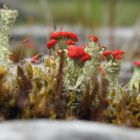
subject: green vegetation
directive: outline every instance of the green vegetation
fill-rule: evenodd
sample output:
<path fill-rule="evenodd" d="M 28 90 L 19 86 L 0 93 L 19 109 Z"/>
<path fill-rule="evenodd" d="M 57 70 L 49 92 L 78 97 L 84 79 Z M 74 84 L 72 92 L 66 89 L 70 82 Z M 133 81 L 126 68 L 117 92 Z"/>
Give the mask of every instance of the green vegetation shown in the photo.
<path fill-rule="evenodd" d="M 25 6 L 30 7 L 31 10 L 35 11 L 35 14 L 39 16 L 35 17 L 33 15 L 34 21 L 35 22 L 44 23 L 45 25 L 46 17 L 45 17 L 48 13 L 47 11 L 50 10 L 50 12 L 55 24 L 59 23 L 78 24 L 82 24 L 88 26 L 96 26 L 109 25 L 110 15 L 111 11 L 110 8 L 110 4 L 113 0 L 47 0 L 47 4 L 48 4 L 46 8 L 50 8 L 46 10 L 46 13 L 44 13 L 41 3 L 41 1 L 37 0 L 33 0 L 27 1 L 27 0 L 23 2 L 26 2 Z M 113 7 L 115 8 L 114 17 L 113 19 L 116 26 L 130 26 L 134 24 L 139 16 L 140 11 L 139 4 L 140 6 L 140 1 L 138 0 L 114 0 L 116 4 Z M 20 22 L 22 21 L 26 22 L 22 18 Z"/>

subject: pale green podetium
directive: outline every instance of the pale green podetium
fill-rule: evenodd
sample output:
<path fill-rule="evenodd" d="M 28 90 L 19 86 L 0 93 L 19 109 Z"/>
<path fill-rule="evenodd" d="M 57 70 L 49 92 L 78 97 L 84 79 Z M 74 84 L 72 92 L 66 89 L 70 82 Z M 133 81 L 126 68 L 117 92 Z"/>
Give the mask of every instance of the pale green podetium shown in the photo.
<path fill-rule="evenodd" d="M 132 90 L 140 90 L 140 68 L 139 67 L 135 67 L 134 70 L 134 72 L 129 84 L 129 88 Z"/>
<path fill-rule="evenodd" d="M 75 60 L 68 58 L 67 59 L 67 67 L 65 68 L 64 85 L 66 89 L 71 90 L 77 91 L 79 92 L 84 91 L 84 90 L 88 84 L 90 91 L 92 91 L 96 82 L 96 77 L 98 70 L 98 68 L 100 64 L 100 59 L 102 55 L 104 50 L 103 48 L 99 46 L 99 44 L 92 41 L 91 42 L 90 41 L 85 49 L 85 52 L 89 53 L 92 59 L 85 62 L 84 63 L 79 60 Z"/>
<path fill-rule="evenodd" d="M 98 69 L 101 62 L 101 60 L 100 60 L 102 55 L 103 55 L 104 48 L 103 48 L 97 43 L 93 41 L 90 41 L 85 49 L 85 51 L 89 53 L 91 57 L 91 60 L 87 61 L 84 66 L 83 69 L 83 80 L 81 85 L 84 90 L 88 84 L 89 87 L 91 92 L 92 92 L 95 86 L 97 76 L 98 72 Z"/>
<path fill-rule="evenodd" d="M 119 83 L 119 76 L 121 61 L 119 60 L 114 60 L 116 61 L 111 60 L 107 62 L 106 62 L 104 66 L 107 76 L 107 78 L 109 81 L 109 92 L 107 98 L 107 100 L 111 103 L 115 104 L 119 104 L 122 98 L 122 93 Z"/>
<path fill-rule="evenodd" d="M 12 27 L 16 20 L 16 18 L 18 15 L 18 11 L 16 10 L 11 10 L 7 8 L 3 8 L 5 9 L 0 9 L 0 65 L 3 66 L 7 66 L 11 63 L 9 59 L 9 55 L 11 54 L 9 50 L 9 34 Z"/>

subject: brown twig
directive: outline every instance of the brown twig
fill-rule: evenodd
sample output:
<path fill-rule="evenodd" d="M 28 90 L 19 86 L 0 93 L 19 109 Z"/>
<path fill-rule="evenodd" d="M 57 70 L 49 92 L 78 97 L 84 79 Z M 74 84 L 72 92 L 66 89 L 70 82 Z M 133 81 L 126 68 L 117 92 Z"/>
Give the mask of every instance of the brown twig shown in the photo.
<path fill-rule="evenodd" d="M 104 111 L 107 107 L 107 102 L 106 98 L 108 86 L 108 82 L 107 81 L 102 79 L 101 91 L 101 95 L 97 96 L 99 97 L 99 102 L 98 106 L 97 106 L 94 108 L 92 110 L 91 120 L 103 122 L 104 120 Z"/>
<path fill-rule="evenodd" d="M 91 94 L 90 95 L 90 90 L 88 86 L 87 86 L 85 94 L 84 93 L 83 98 L 80 104 L 78 110 L 79 108 L 78 112 L 78 116 L 80 119 L 84 119 L 89 120 L 91 118 L 92 112 L 92 106 L 93 108 L 92 104 L 95 100 L 97 94 L 98 96 L 98 90 L 99 92 L 98 87 L 98 83 L 96 82 L 95 86 Z"/>
<path fill-rule="evenodd" d="M 55 98 L 55 107 L 56 117 L 57 119 L 61 119 L 64 118 L 66 112 L 65 108 L 64 101 L 62 98 L 63 94 L 62 96 L 63 88 L 63 75 L 64 61 L 64 52 L 63 50 L 60 56 L 60 62 L 59 69 L 57 77 L 56 93 Z"/>

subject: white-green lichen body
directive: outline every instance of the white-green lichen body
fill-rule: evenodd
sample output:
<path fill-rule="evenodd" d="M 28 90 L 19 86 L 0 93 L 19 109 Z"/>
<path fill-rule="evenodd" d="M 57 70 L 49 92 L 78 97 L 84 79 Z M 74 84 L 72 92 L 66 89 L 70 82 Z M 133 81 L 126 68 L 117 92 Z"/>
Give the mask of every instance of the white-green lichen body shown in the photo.
<path fill-rule="evenodd" d="M 86 49 L 85 48 L 86 52 L 88 52 L 90 54 L 91 58 L 91 60 L 87 61 L 84 66 L 83 69 L 83 84 L 84 82 L 83 86 L 86 86 L 85 82 L 86 84 L 87 82 L 90 88 L 91 91 L 94 88 L 96 77 L 98 71 L 98 67 L 99 67 L 101 60 L 100 62 L 101 55 L 102 57 L 103 51 L 104 51 L 102 47 L 101 47 L 96 43 L 92 41 L 90 42 L 89 43 Z"/>
<path fill-rule="evenodd" d="M 66 89 L 68 90 L 83 91 L 88 84 L 89 87 L 91 91 L 94 87 L 95 79 L 99 65 L 100 65 L 100 60 L 101 56 L 103 53 L 103 48 L 102 48 L 97 44 L 95 42 L 91 41 L 85 49 L 86 52 L 90 54 L 91 58 L 92 59 L 85 62 L 80 62 L 80 60 L 74 60 L 68 57 L 66 58 L 67 63 L 67 67 L 65 69 L 64 84 Z"/>
<path fill-rule="evenodd" d="M 9 50 L 9 34 L 12 27 L 15 22 L 16 18 L 18 15 L 18 14 L 17 10 L 1 9 L 0 10 L 0 53 L 1 51 L 0 56 L 0 65 L 4 66 L 8 66 L 6 65 L 10 64 L 9 55 L 11 54 Z"/>
<path fill-rule="evenodd" d="M 119 80 L 120 64 L 121 64 L 120 60 L 114 60 L 116 61 L 111 60 L 107 62 L 106 63 L 104 66 L 107 76 L 107 78 L 109 81 L 109 89 L 107 97 L 108 101 L 109 101 L 113 103 L 118 104 L 120 102 L 122 98 L 122 94 L 121 89 L 119 85 Z"/>
<path fill-rule="evenodd" d="M 137 90 L 140 90 L 140 68 L 136 67 L 135 67 L 133 76 L 132 77 L 129 84 L 129 88 L 135 90 L 133 89 Z"/>
<path fill-rule="evenodd" d="M 65 74 L 64 79 L 64 86 L 66 90 L 73 90 L 77 91 L 81 90 L 79 88 L 80 83 L 81 85 L 81 80 L 83 80 L 78 78 L 82 75 L 83 72 L 82 67 L 83 67 L 82 63 L 81 63 L 76 60 L 70 59 L 72 58 L 67 57 L 66 60 L 67 58 L 66 62 L 67 60 L 67 65 L 65 69 L 64 70 L 64 76 Z"/>

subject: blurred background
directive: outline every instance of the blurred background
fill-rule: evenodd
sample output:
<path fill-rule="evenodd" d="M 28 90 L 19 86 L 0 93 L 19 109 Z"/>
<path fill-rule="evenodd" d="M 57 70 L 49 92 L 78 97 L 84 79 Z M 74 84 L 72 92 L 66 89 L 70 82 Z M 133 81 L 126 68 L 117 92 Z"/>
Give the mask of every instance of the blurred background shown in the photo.
<path fill-rule="evenodd" d="M 18 55 L 14 54 L 19 54 L 24 45 L 23 40 L 27 38 L 30 40 L 30 44 L 35 47 L 32 49 L 25 49 L 23 54 L 23 58 L 26 57 L 30 57 L 35 54 L 39 52 L 45 53 L 47 52 L 46 43 L 48 39 L 49 34 L 54 31 L 70 31 L 74 32 L 79 35 L 80 39 L 79 44 L 81 44 L 87 40 L 88 35 L 92 34 L 96 34 L 100 39 L 101 44 L 106 46 L 110 49 L 122 49 L 126 52 L 125 57 L 126 62 L 125 63 L 125 69 L 130 69 L 131 63 L 140 53 L 140 0 L 0 0 L 0 4 L 6 4 L 10 8 L 19 9 L 19 16 L 15 26 L 11 33 L 12 37 L 11 38 L 11 47 L 14 55 L 11 57 L 14 61 L 19 61 Z"/>

